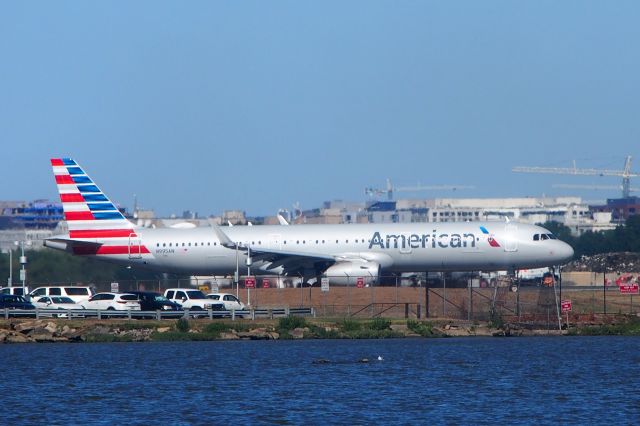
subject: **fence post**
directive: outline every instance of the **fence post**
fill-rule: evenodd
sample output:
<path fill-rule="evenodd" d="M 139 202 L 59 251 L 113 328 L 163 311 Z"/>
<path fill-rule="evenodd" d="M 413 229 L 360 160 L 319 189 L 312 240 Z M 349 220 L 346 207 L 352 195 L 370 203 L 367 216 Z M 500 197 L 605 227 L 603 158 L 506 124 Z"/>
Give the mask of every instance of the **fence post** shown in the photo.
<path fill-rule="evenodd" d="M 409 303 L 405 303 L 405 311 L 404 315 L 405 319 L 407 319 L 409 314 Z"/>
<path fill-rule="evenodd" d="M 417 309 L 416 311 L 417 319 L 420 319 L 421 317 L 421 305 L 419 304 L 417 304 Z"/>
<path fill-rule="evenodd" d="M 426 280 L 425 281 L 425 318 L 429 318 L 430 316 L 430 308 L 429 306 L 430 302 L 429 297 L 430 299 L 430 289 L 428 288 Z"/>

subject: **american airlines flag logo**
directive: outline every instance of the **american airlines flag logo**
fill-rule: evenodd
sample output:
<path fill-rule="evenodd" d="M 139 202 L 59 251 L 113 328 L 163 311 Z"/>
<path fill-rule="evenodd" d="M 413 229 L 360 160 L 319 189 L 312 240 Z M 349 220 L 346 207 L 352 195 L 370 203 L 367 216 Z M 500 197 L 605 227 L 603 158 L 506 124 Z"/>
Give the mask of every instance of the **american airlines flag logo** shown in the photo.
<path fill-rule="evenodd" d="M 488 230 L 483 226 L 480 226 L 480 231 L 481 229 L 482 233 L 488 236 L 488 243 L 489 243 L 491 247 L 500 247 L 500 244 L 494 239 L 493 234 L 490 234 Z"/>
<path fill-rule="evenodd" d="M 141 245 L 133 226 L 73 159 L 67 158 L 50 159 L 63 208 L 65 219 L 68 225 L 70 238 L 100 240 L 104 244 L 99 247 L 74 247 L 75 254 L 119 254 L 142 253 L 149 253 L 148 249 Z"/>

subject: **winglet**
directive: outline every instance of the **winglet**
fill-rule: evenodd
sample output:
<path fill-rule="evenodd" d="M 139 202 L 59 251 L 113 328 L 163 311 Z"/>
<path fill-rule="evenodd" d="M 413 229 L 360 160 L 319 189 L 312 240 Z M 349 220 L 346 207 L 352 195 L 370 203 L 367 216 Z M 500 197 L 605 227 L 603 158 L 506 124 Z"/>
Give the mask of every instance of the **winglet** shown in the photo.
<path fill-rule="evenodd" d="M 278 220 L 281 226 L 282 225 L 289 225 L 289 223 L 279 212 L 277 215 Z"/>
<path fill-rule="evenodd" d="M 231 248 L 235 248 L 236 244 L 222 231 L 218 225 L 214 224 L 213 223 L 213 228 L 220 242 L 224 247 Z"/>

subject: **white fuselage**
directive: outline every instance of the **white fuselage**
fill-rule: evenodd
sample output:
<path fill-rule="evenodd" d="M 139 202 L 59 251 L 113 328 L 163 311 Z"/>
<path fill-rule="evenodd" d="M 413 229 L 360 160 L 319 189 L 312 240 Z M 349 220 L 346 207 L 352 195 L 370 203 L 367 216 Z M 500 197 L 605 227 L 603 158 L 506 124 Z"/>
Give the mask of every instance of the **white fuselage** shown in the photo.
<path fill-rule="evenodd" d="M 379 264 L 382 270 L 392 272 L 445 271 L 485 271 L 542 267 L 561 264 L 573 257 L 573 249 L 562 241 L 549 238 L 534 240 L 534 235 L 550 235 L 549 231 L 541 227 L 527 224 L 498 222 L 314 225 L 281 226 L 277 225 L 224 227 L 224 234 L 240 247 L 249 247 L 257 252 L 262 249 L 285 254 L 334 256 L 339 263 L 341 258 L 348 260 L 356 258 Z M 194 275 L 220 275 L 233 274 L 239 264 L 241 271 L 246 271 L 247 250 L 237 250 L 223 246 L 214 228 L 205 227 L 188 229 L 135 229 L 137 237 L 133 243 L 131 239 L 120 243 L 133 245 L 137 242 L 147 250 L 130 249 L 129 253 L 97 255 L 98 257 L 128 264 L 136 264 L 164 272 Z M 251 266 L 252 274 L 278 274 L 278 269 L 270 269 L 270 262 L 257 260 Z"/>

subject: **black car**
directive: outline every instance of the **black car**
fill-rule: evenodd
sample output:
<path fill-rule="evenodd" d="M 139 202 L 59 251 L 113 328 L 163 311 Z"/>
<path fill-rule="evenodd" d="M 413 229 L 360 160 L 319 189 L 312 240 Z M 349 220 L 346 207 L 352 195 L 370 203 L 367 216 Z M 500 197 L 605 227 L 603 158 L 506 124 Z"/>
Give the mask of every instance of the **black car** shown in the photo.
<path fill-rule="evenodd" d="M 0 294 L 0 309 L 7 309 L 5 308 L 14 309 L 25 309 L 23 310 L 35 309 L 35 306 L 26 300 L 23 296 L 4 294 Z"/>
<path fill-rule="evenodd" d="M 179 311 L 183 310 L 181 305 L 169 300 L 160 294 L 155 292 L 141 291 L 129 291 L 128 294 L 133 294 L 137 296 L 140 303 L 141 311 L 154 311 L 159 310 L 168 311 Z"/>

